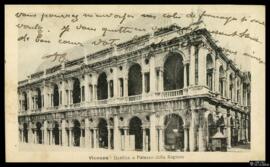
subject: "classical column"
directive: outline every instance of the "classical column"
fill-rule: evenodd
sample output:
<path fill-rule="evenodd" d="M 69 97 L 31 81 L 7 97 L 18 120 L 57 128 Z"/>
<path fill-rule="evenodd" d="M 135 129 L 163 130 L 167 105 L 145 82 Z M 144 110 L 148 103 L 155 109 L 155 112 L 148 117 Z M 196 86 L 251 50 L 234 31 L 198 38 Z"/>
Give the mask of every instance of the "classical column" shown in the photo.
<path fill-rule="evenodd" d="M 80 136 L 80 145 L 78 146 L 83 147 L 86 145 L 84 145 L 83 132 L 84 129 L 82 128 L 79 130 L 81 131 Z"/>
<path fill-rule="evenodd" d="M 163 151 L 164 151 L 164 127 L 160 127 L 158 128 L 159 132 L 159 136 L 158 138 L 159 140 L 159 144 L 158 142 L 159 146 L 158 147 L 160 152 Z"/>
<path fill-rule="evenodd" d="M 146 74 L 142 71 L 141 73 L 142 77 L 142 94 L 145 94 L 145 78 L 144 74 Z"/>
<path fill-rule="evenodd" d="M 93 130 L 93 145 L 94 143 L 93 148 L 98 148 L 99 146 L 98 145 L 98 141 L 97 136 L 98 138 L 97 134 L 97 130 L 99 129 L 95 128 Z"/>
<path fill-rule="evenodd" d="M 37 138 L 36 134 L 37 136 L 36 131 L 36 127 L 34 130 L 33 128 L 33 132 L 34 142 L 32 143 L 37 144 Z"/>
<path fill-rule="evenodd" d="M 189 145 L 190 143 L 189 147 L 191 152 L 195 151 L 196 149 L 197 142 L 195 141 L 197 140 L 196 133 L 197 129 L 195 123 L 196 115 L 194 111 L 192 111 L 192 115 L 189 131 Z"/>
<path fill-rule="evenodd" d="M 157 151 L 157 145 L 158 147 L 157 138 L 157 132 L 156 125 L 157 123 L 156 116 L 155 114 L 151 114 L 150 117 L 150 141 L 151 151 L 153 152 Z"/>
<path fill-rule="evenodd" d="M 128 97 L 128 77 L 125 77 L 124 80 L 124 97 Z"/>
<path fill-rule="evenodd" d="M 115 115 L 113 119 L 114 119 L 114 131 L 113 136 L 114 134 L 114 141 L 113 139 L 114 143 L 114 150 L 118 151 L 118 150 L 122 149 L 119 147 L 121 146 L 120 143 L 121 139 L 119 127 L 119 122 L 117 121 L 119 121 L 117 116 Z"/>
<path fill-rule="evenodd" d="M 216 59 L 216 61 L 215 66 L 216 64 L 215 71 L 215 91 L 218 92 L 219 92 L 219 71 L 220 63 L 218 59 Z"/>
<path fill-rule="evenodd" d="M 59 127 L 59 144 L 60 146 L 63 145 L 62 142 L 62 127 Z"/>
<path fill-rule="evenodd" d="M 203 131 L 204 133 L 203 126 L 199 126 L 198 133 L 199 131 L 198 136 L 199 140 L 198 138 L 199 151 L 202 152 L 206 151 L 206 148 L 204 140 L 204 135 Z"/>
<path fill-rule="evenodd" d="M 187 62 L 185 62 L 184 65 L 184 88 L 188 87 L 187 86 Z"/>
<path fill-rule="evenodd" d="M 73 128 L 69 128 L 69 147 L 72 147 L 73 145 L 72 136 L 73 138 L 72 129 Z"/>
<path fill-rule="evenodd" d="M 62 93 L 62 106 L 63 106 L 67 105 L 67 101 L 66 90 L 66 85 L 65 81 L 62 81 L 61 89 Z"/>
<path fill-rule="evenodd" d="M 147 151 L 146 148 L 146 140 L 145 142 L 146 138 L 146 131 L 145 127 L 142 127 L 143 137 L 142 146 L 143 144 L 143 151 Z"/>
<path fill-rule="evenodd" d="M 232 117 L 227 117 L 227 148 L 231 148 L 231 130 L 232 124 L 231 126 L 230 119 Z"/>
<path fill-rule="evenodd" d="M 53 137 L 52 128 L 49 129 L 50 139 L 50 145 L 53 145 Z"/>
<path fill-rule="evenodd" d="M 189 143 L 188 138 L 189 133 L 188 135 L 189 128 L 187 127 L 185 127 L 184 130 L 184 151 L 188 151 L 189 149 L 189 144 L 188 141 Z"/>
<path fill-rule="evenodd" d="M 157 91 L 156 84 L 156 77 L 157 77 L 155 65 L 155 58 L 156 57 L 152 56 L 149 61 L 150 71 L 150 92 L 153 93 Z"/>
<path fill-rule="evenodd" d="M 206 83 L 206 57 L 208 53 L 208 50 L 206 48 L 202 47 L 200 47 L 198 53 L 199 51 L 198 56 L 198 67 L 199 65 L 198 70 L 199 75 L 198 73 L 199 79 L 199 85 L 204 85 L 205 87 Z"/>
<path fill-rule="evenodd" d="M 124 143 L 125 147 L 124 145 L 124 150 L 127 151 L 129 150 L 129 130 L 126 126 L 126 128 L 124 128 L 124 141 L 125 145 Z"/>
<path fill-rule="evenodd" d="M 195 85 L 195 46 L 191 46 L 190 49 L 190 64 L 189 68 L 190 66 L 189 77 L 189 82 L 190 80 L 189 84 L 192 86 Z"/>
<path fill-rule="evenodd" d="M 108 149 L 111 149 L 111 126 L 108 126 Z"/>
<path fill-rule="evenodd" d="M 111 97 L 110 83 L 110 82 L 109 78 L 107 84 L 108 95 L 108 99 L 112 98 Z"/>
<path fill-rule="evenodd" d="M 70 92 L 70 104 L 73 104 L 73 90 L 68 91 Z"/>
<path fill-rule="evenodd" d="M 160 87 L 159 91 L 162 91 L 160 92 L 164 91 L 164 77 L 163 73 L 164 71 L 163 67 L 161 67 L 159 73 L 160 77 L 159 75 L 159 87 L 160 85 L 159 89 Z"/>
<path fill-rule="evenodd" d="M 32 143 L 32 134 L 31 130 L 32 132 L 31 127 L 28 127 L 27 131 L 28 133 L 28 142 L 31 143 Z"/>
<path fill-rule="evenodd" d="M 249 142 L 249 139 L 248 135 L 249 137 L 248 133 L 249 123 L 248 117 L 246 117 L 246 130 L 245 128 L 246 132 L 245 135 L 246 133 L 246 141 Z"/>
<path fill-rule="evenodd" d="M 62 145 L 64 146 L 68 146 L 68 139 L 66 127 L 66 121 L 64 120 L 63 119 L 61 125 L 62 129 L 62 132 L 61 130 L 62 134 Z"/>
<path fill-rule="evenodd" d="M 117 70 L 119 69 L 115 67 L 114 69 L 113 67 L 113 93 L 114 97 L 119 97 L 119 90 L 118 92 L 120 85 L 118 79 L 118 75 L 116 74 L 118 74 Z"/>
<path fill-rule="evenodd" d="M 86 118 L 85 121 L 85 146 L 86 148 L 90 148 L 90 134 L 89 123 L 89 119 Z"/>
<path fill-rule="evenodd" d="M 97 100 L 97 85 L 95 83 L 93 86 L 93 96 L 94 100 Z"/>
<path fill-rule="evenodd" d="M 93 148 L 93 132 L 91 128 L 89 126 L 89 148 Z"/>

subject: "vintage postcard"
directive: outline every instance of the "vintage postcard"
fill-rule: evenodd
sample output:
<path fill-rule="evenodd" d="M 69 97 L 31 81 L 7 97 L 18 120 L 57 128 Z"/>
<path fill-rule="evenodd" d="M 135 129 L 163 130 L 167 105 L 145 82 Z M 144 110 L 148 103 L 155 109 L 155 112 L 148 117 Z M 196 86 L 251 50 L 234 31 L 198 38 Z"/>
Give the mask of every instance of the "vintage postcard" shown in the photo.
<path fill-rule="evenodd" d="M 265 159 L 265 6 L 258 5 L 57 5 L 5 5 L 5 96 L 6 162 L 247 162 Z"/>

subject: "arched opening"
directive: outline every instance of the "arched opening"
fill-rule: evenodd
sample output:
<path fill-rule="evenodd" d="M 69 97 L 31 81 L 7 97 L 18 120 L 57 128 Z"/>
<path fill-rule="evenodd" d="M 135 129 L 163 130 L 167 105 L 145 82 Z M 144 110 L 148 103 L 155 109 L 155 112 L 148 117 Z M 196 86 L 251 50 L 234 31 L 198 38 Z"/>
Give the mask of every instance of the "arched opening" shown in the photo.
<path fill-rule="evenodd" d="M 224 90 L 224 86 L 225 74 L 224 70 L 222 66 L 220 66 L 219 71 L 219 91 L 222 97 L 223 95 L 224 97 L 224 93 L 225 91 Z"/>
<path fill-rule="evenodd" d="M 39 122 L 37 122 L 36 125 L 36 135 L 37 139 L 36 139 L 38 144 L 42 144 L 42 129 L 41 131 L 42 124 Z"/>
<path fill-rule="evenodd" d="M 176 151 L 178 150 L 183 151 L 184 147 L 184 129 L 183 124 L 184 124 L 182 119 L 181 116 L 180 116 L 176 114 L 170 114 L 165 117 L 164 125 L 165 127 L 165 149 L 168 151 Z"/>
<path fill-rule="evenodd" d="M 40 109 L 42 105 L 41 96 L 41 92 L 40 88 L 37 88 L 36 92 L 37 90 L 37 105 L 38 109 Z"/>
<path fill-rule="evenodd" d="M 97 96 L 98 100 L 107 99 L 108 97 L 108 87 L 107 76 L 105 72 L 103 72 L 103 73 L 99 75 L 98 79 L 97 92 Z"/>
<path fill-rule="evenodd" d="M 213 66 L 213 62 L 212 58 L 210 54 L 208 54 L 207 57 L 207 67 L 206 65 L 207 69 L 207 85 L 210 90 L 213 90 L 213 71 L 214 67 Z"/>
<path fill-rule="evenodd" d="M 73 103 L 80 103 L 81 99 L 81 94 L 80 90 L 81 92 L 80 87 L 80 82 L 78 78 L 74 78 L 73 81 L 74 79 L 73 88 Z"/>
<path fill-rule="evenodd" d="M 53 105 L 55 106 L 59 106 L 59 92 L 58 87 L 55 83 L 53 91 Z"/>
<path fill-rule="evenodd" d="M 210 148 L 207 149 L 209 150 L 213 149 L 211 147 L 212 142 L 212 138 L 216 133 L 217 131 L 216 124 L 215 122 L 212 114 L 209 114 L 207 119 L 208 127 L 208 139 Z"/>
<path fill-rule="evenodd" d="M 234 145 L 238 145 L 238 140 L 239 142 L 238 138 L 240 137 L 238 133 L 239 133 L 240 127 L 240 121 L 238 117 L 237 117 L 235 121 L 235 128 L 234 133 L 235 131 L 234 142 L 235 140 Z"/>
<path fill-rule="evenodd" d="M 217 121 L 216 123 L 217 127 L 218 128 L 219 128 L 221 133 L 224 135 L 225 133 L 224 134 L 224 129 L 225 125 L 224 118 L 222 115 Z"/>
<path fill-rule="evenodd" d="M 141 119 L 138 118 L 138 117 L 134 117 L 130 120 L 129 125 L 129 135 L 135 139 L 135 150 L 142 150 L 143 145 L 142 144 L 143 137 L 142 134 L 142 123 Z"/>
<path fill-rule="evenodd" d="M 235 124 L 233 119 L 231 116 L 230 121 L 231 135 L 231 146 L 235 146 L 236 145 L 235 142 L 236 142 L 235 137 Z"/>
<path fill-rule="evenodd" d="M 229 85 L 230 83 L 229 88 L 229 94 L 231 101 L 233 98 L 233 91 L 234 87 L 233 80 L 233 74 L 230 74 L 229 80 L 230 78 L 230 81 Z"/>
<path fill-rule="evenodd" d="M 102 117 L 99 121 L 98 127 L 99 131 L 99 147 L 102 148 L 108 148 L 108 134 L 107 121 L 104 119 Z"/>
<path fill-rule="evenodd" d="M 59 139 L 59 126 L 58 122 L 55 122 L 54 125 L 53 129 L 54 143 L 55 145 L 59 145 L 60 144 Z"/>
<path fill-rule="evenodd" d="M 28 143 L 28 127 L 27 123 L 24 123 L 23 126 L 23 134 L 24 142 Z"/>
<path fill-rule="evenodd" d="M 142 79 L 141 66 L 139 64 L 135 64 L 133 65 L 129 68 L 128 77 L 128 95 L 130 96 L 134 95 L 138 95 L 142 93 Z"/>
<path fill-rule="evenodd" d="M 164 89 L 165 91 L 170 90 L 174 90 L 183 88 L 184 84 L 184 70 L 183 59 L 181 55 L 177 53 L 168 53 L 170 54 L 166 60 L 164 66 Z"/>
<path fill-rule="evenodd" d="M 79 121 L 78 120 L 74 120 L 73 123 L 73 138 L 74 136 L 73 145 L 76 146 L 80 146 L 80 140 L 81 134 L 81 130 L 80 126 L 81 126 Z"/>
<path fill-rule="evenodd" d="M 23 107 L 25 111 L 28 109 L 28 102 L 27 93 L 25 92 L 23 92 L 24 101 L 23 102 Z"/>

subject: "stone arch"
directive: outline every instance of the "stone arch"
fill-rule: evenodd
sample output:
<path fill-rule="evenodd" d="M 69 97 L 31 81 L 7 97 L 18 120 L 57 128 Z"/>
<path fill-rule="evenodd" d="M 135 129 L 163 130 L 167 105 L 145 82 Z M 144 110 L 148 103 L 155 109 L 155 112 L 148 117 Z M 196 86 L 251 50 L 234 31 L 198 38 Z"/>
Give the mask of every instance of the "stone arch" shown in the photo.
<path fill-rule="evenodd" d="M 138 95 L 142 93 L 142 70 L 141 66 L 137 63 L 136 63 L 132 65 L 131 65 L 128 71 L 128 95 L 130 96 L 134 95 Z"/>
<path fill-rule="evenodd" d="M 135 116 L 131 118 L 129 122 L 129 135 L 134 136 L 135 142 L 135 150 L 142 150 L 143 146 L 143 142 L 142 125 L 142 121 L 139 117 Z"/>
<path fill-rule="evenodd" d="M 25 111 L 28 110 L 28 97 L 26 92 L 24 91 L 22 92 L 24 100 L 23 102 L 23 106 Z"/>
<path fill-rule="evenodd" d="M 81 142 L 80 144 L 81 130 L 81 124 L 79 120 L 75 119 L 72 121 L 73 125 L 73 129 L 72 127 L 73 135 L 73 146 L 80 146 Z"/>
<path fill-rule="evenodd" d="M 40 122 L 38 122 L 34 125 L 36 125 L 36 141 L 38 144 L 42 144 L 42 128 L 41 130 L 42 126 L 42 123 Z"/>
<path fill-rule="evenodd" d="M 184 147 L 184 120 L 179 114 L 173 113 L 169 113 L 171 114 L 167 114 L 164 118 L 164 130 L 165 142 L 164 140 L 165 149 L 169 151 L 176 151 L 178 150 L 183 151 Z"/>
<path fill-rule="evenodd" d="M 54 144 L 56 145 L 60 145 L 60 139 L 59 141 L 60 131 L 61 123 L 57 122 L 59 121 L 54 121 L 53 124 L 52 129 L 53 127 L 52 132 L 54 140 Z"/>
<path fill-rule="evenodd" d="M 28 143 L 28 130 L 29 128 L 27 123 L 25 121 L 23 124 L 23 137 L 25 142 Z"/>
<path fill-rule="evenodd" d="M 224 87 L 225 81 L 224 81 L 226 78 L 225 71 L 222 65 L 219 67 L 219 91 L 222 96 L 224 96 L 225 88 Z"/>
<path fill-rule="evenodd" d="M 57 84 L 54 84 L 53 87 L 53 105 L 55 106 L 59 106 L 59 88 Z"/>
<path fill-rule="evenodd" d="M 213 90 L 213 83 L 214 77 L 213 72 L 214 66 L 214 62 L 212 58 L 211 54 L 207 54 L 206 59 L 206 70 L 207 72 L 206 77 L 207 85 L 210 90 Z"/>
<path fill-rule="evenodd" d="M 103 118 L 99 118 L 98 127 L 97 125 L 98 129 L 98 133 L 99 147 L 102 148 L 108 148 L 108 125 L 107 120 Z"/>
<path fill-rule="evenodd" d="M 36 103 L 38 108 L 40 109 L 42 106 L 41 93 L 41 92 L 40 88 L 36 88 L 37 96 L 37 102 Z"/>
<path fill-rule="evenodd" d="M 81 99 L 80 80 L 77 78 L 73 78 L 73 94 L 72 92 L 73 99 L 73 103 L 80 103 Z"/>
<path fill-rule="evenodd" d="M 165 91 L 170 90 L 174 90 L 183 88 L 184 84 L 184 67 L 183 60 L 184 60 L 182 55 L 178 53 L 174 52 L 169 52 L 169 54 L 164 62 L 164 76 L 163 74 L 164 89 Z"/>
<path fill-rule="evenodd" d="M 168 58 L 170 55 L 171 54 L 176 54 L 181 55 L 181 56 L 183 60 L 183 62 L 187 61 L 189 58 L 188 59 L 187 54 L 184 53 L 184 52 L 177 49 L 174 49 L 174 50 L 166 52 L 165 55 L 162 60 L 164 60 L 161 62 L 165 62 Z"/>
<path fill-rule="evenodd" d="M 97 85 L 97 96 L 98 100 L 107 99 L 108 97 L 108 85 L 107 76 L 105 72 L 103 72 L 98 76 Z"/>

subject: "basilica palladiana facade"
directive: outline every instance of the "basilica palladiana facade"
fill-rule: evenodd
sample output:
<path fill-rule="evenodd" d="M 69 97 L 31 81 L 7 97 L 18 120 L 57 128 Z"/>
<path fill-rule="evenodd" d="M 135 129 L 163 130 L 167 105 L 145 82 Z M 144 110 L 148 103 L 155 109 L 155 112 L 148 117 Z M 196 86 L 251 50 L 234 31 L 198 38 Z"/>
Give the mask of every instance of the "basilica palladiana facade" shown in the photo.
<path fill-rule="evenodd" d="M 19 139 L 21 143 L 48 145 L 57 145 L 65 147 L 82 147 L 90 150 L 99 149 L 121 151 L 144 151 L 148 152 L 179 151 L 187 152 L 204 151 L 213 151 L 213 137 L 218 136 L 225 139 L 226 148 L 230 148 L 242 143 L 250 142 L 250 103 L 251 76 L 249 71 L 241 71 L 233 61 L 228 58 L 216 44 L 206 29 L 201 29 L 180 35 L 178 27 L 174 25 L 130 40 L 105 49 L 83 55 L 77 59 L 62 62 L 52 67 L 35 70 L 26 80 L 18 81 L 18 105 Z"/>

